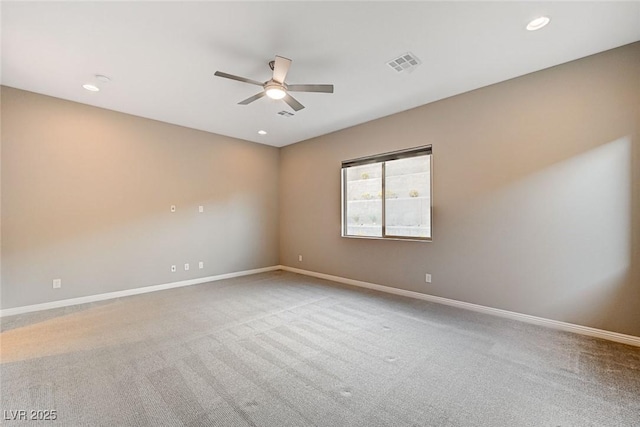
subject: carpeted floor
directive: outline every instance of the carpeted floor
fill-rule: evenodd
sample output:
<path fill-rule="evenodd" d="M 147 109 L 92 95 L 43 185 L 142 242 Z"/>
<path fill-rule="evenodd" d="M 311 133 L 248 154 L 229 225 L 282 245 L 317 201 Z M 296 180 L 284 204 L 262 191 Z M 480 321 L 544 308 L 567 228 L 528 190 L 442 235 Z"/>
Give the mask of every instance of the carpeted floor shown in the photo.
<path fill-rule="evenodd" d="M 11 317 L 2 319 L 0 352 L 1 422 L 6 425 L 48 425 L 48 421 L 22 422 L 8 420 L 24 409 L 28 418 L 54 409 L 58 425 L 76 426 L 478 426 L 640 426 L 640 349 L 425 302 L 345 286 L 281 271 L 113 300 Z"/>

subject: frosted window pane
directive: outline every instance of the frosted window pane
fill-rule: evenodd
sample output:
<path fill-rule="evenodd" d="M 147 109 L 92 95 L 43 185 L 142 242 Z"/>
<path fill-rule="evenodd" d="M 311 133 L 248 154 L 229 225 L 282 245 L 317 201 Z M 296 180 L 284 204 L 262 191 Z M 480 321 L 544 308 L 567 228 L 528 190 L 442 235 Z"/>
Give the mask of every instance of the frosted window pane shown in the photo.
<path fill-rule="evenodd" d="M 382 237 L 382 163 L 376 163 L 367 165 L 357 166 L 345 169 L 345 191 L 346 205 L 345 220 L 347 225 L 346 230 L 346 235 L 357 236 Z"/>
<path fill-rule="evenodd" d="M 431 222 L 430 177 L 430 155 L 387 161 L 385 167 L 385 235 L 390 236 L 415 237 L 430 238 L 431 234 L 430 226 Z"/>

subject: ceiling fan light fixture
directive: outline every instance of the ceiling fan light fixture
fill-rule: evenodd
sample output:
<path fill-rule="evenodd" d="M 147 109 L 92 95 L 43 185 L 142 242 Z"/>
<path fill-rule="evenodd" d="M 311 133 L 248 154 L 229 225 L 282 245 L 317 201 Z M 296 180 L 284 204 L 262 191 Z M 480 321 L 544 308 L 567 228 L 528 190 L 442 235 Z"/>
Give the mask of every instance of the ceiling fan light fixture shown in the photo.
<path fill-rule="evenodd" d="M 540 29 L 544 27 L 550 22 L 550 18 L 546 16 L 541 16 L 539 17 L 534 19 L 530 21 L 526 28 L 527 30 L 531 31 L 535 31 Z"/>
<path fill-rule="evenodd" d="M 278 100 L 283 98 L 286 96 L 286 92 L 282 86 L 276 85 L 269 85 L 265 88 L 265 92 L 268 97 L 272 99 Z"/>

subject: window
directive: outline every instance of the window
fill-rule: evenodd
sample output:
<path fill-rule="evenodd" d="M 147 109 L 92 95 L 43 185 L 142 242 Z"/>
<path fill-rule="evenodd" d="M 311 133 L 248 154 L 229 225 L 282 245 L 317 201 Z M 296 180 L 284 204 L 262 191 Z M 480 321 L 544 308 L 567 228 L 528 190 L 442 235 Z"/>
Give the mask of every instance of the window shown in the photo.
<path fill-rule="evenodd" d="M 378 238 L 420 240 L 431 240 L 431 162 L 432 154 L 431 145 L 416 148 L 346 161 L 342 162 L 342 236 L 347 237 Z"/>

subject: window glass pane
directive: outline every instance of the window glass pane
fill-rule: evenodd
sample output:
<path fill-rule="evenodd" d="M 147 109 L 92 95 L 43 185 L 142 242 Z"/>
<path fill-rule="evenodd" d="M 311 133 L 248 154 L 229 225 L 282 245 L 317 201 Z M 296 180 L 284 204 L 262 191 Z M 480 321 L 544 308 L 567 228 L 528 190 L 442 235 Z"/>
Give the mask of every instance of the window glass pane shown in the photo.
<path fill-rule="evenodd" d="M 345 189 L 345 210 L 346 234 L 356 236 L 369 236 L 382 237 L 382 163 L 376 163 L 352 167 L 344 169 Z"/>
<path fill-rule="evenodd" d="M 430 155 L 409 158 L 389 161 L 385 164 L 385 218 L 386 223 L 385 232 L 386 236 L 414 237 L 431 238 L 430 185 Z"/>

